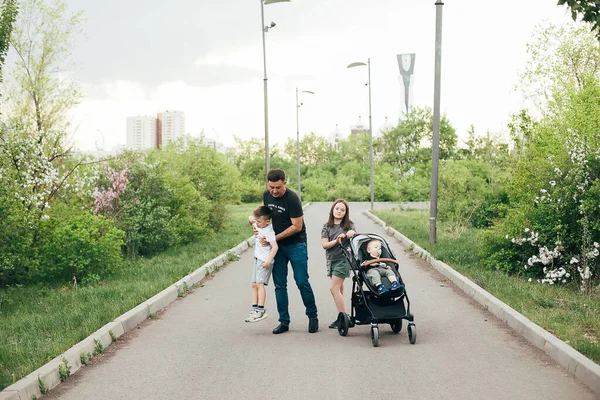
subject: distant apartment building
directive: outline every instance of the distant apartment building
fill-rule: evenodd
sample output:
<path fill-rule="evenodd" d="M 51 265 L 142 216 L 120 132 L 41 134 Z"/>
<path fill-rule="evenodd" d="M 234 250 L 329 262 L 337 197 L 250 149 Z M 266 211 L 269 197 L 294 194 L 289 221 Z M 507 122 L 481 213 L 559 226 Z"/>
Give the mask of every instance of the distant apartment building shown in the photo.
<path fill-rule="evenodd" d="M 157 120 L 157 147 L 161 148 L 181 138 L 185 135 L 185 116 L 183 111 L 168 111 L 158 113 Z"/>
<path fill-rule="evenodd" d="M 155 148 L 157 147 L 157 119 L 152 116 L 132 116 L 127 118 L 126 141 L 126 148 L 134 150 L 143 150 Z"/>
<path fill-rule="evenodd" d="M 214 149 L 217 153 L 226 154 L 228 154 L 232 149 L 226 147 L 223 143 L 219 142 L 217 138 L 212 137 L 208 137 L 203 133 L 201 133 L 200 139 L 201 141 L 204 145 Z"/>
<path fill-rule="evenodd" d="M 158 113 L 156 117 L 148 116 L 135 116 L 127 117 L 126 148 L 134 150 L 142 150 L 156 148 L 161 148 L 169 143 L 177 140 L 185 135 L 185 117 L 183 111 L 167 111 Z"/>

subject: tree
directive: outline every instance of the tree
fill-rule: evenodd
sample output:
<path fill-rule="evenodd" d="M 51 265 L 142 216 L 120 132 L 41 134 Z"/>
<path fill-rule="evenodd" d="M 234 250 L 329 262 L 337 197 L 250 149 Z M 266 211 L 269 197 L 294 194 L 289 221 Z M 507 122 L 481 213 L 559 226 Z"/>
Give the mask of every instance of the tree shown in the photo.
<path fill-rule="evenodd" d="M 25 0 L 22 5 L 20 14 L 11 36 L 10 43 L 16 54 L 17 60 L 12 71 L 12 76 L 16 85 L 11 88 L 12 117 L 19 120 L 27 127 L 32 126 L 42 136 L 52 135 L 51 142 L 62 142 L 65 137 L 64 131 L 68 125 L 66 112 L 79 102 L 81 97 L 77 82 L 70 78 L 68 71 L 72 67 L 70 53 L 74 34 L 80 31 L 82 12 L 67 15 L 67 4 L 65 0 L 51 0 L 50 5 L 43 0 Z"/>
<path fill-rule="evenodd" d="M 487 164 L 499 164 L 503 162 L 508 155 L 508 146 L 506 143 L 502 143 L 497 135 L 492 135 L 489 131 L 483 136 L 477 135 L 472 125 L 467 132 L 468 136 L 466 143 L 467 146 L 465 158 L 479 160 Z"/>
<path fill-rule="evenodd" d="M 557 5 L 566 5 L 570 8 L 572 17 L 575 22 L 580 15 L 584 22 L 591 24 L 591 32 L 596 31 L 596 36 L 600 41 L 600 4 L 598 1 L 590 0 L 559 0 Z"/>
<path fill-rule="evenodd" d="M 421 142 L 427 133 L 427 121 L 428 117 L 425 109 L 416 108 L 407 114 L 406 118 L 399 123 L 397 127 L 389 131 L 383 133 L 383 139 L 381 145 L 382 159 L 384 162 L 399 168 L 404 172 L 408 171 L 415 163 L 421 162 L 420 155 Z"/>
<path fill-rule="evenodd" d="M 162 164 L 176 170 L 177 175 L 186 177 L 193 185 L 197 193 L 210 201 L 210 227 L 216 230 L 221 229 L 226 220 L 227 214 L 227 205 L 238 202 L 240 197 L 240 189 L 238 185 L 240 178 L 239 172 L 234 166 L 227 162 L 224 156 L 218 153 L 211 147 L 205 145 L 201 142 L 190 140 L 186 145 L 185 151 L 180 151 L 181 143 L 175 143 L 162 151 L 152 153 L 158 160 L 162 160 Z"/>
<path fill-rule="evenodd" d="M 531 116 L 528 110 L 524 109 L 519 112 L 520 113 L 511 114 L 511 121 L 507 125 L 509 130 L 511 139 L 514 144 L 514 149 L 516 153 L 522 152 L 529 142 L 538 123 Z"/>
<path fill-rule="evenodd" d="M 581 90 L 589 83 L 600 78 L 600 43 L 583 27 L 577 27 L 572 25 L 560 26 L 552 24 L 536 26 L 533 41 L 527 44 L 527 51 L 530 57 L 524 73 L 520 76 L 521 90 L 525 98 L 531 101 L 542 114 L 550 107 L 561 107 L 572 90 Z"/>
<path fill-rule="evenodd" d="M 8 124 L 0 129 L 0 173 L 3 186 L 11 190 L 0 192 L 0 207 L 7 222 L 0 229 L 6 233 L 26 231 L 27 235 L 20 236 L 20 240 L 9 247 L 0 247 L 0 258 L 8 261 L 0 264 L 1 273 L 9 280 L 21 279 L 35 271 L 35 254 L 42 223 L 50 218 L 49 208 L 61 191 L 74 189 L 73 178 L 83 160 L 72 162 L 68 160 L 69 150 L 65 144 L 67 121 L 66 112 L 80 99 L 76 84 L 65 76 L 65 70 L 69 60 L 69 51 L 72 35 L 79 27 L 79 13 L 70 17 L 66 16 L 66 3 L 59 0 L 48 6 L 42 0 L 24 0 L 10 36 L 10 44 L 16 55 L 16 61 L 11 71 L 12 80 L 7 99 L 11 112 Z M 0 32 L 6 34 L 10 17 L 5 14 L 15 4 L 5 0 L 0 26 Z M 14 252 L 29 248 L 28 252 Z M 10 257 L 3 257 L 7 249 Z M 85 181 L 83 177 L 79 181 Z"/>
<path fill-rule="evenodd" d="M 329 151 L 329 145 L 326 139 L 319 135 L 313 132 L 300 139 L 300 165 L 317 165 L 322 164 L 327 160 Z M 296 140 L 289 138 L 285 145 L 285 154 L 292 160 L 296 160 L 297 152 L 297 144 Z"/>
<path fill-rule="evenodd" d="M 15 0 L 4 0 L 2 2 L 0 20 L 0 84 L 2 81 L 2 69 L 5 61 L 5 57 L 9 47 L 10 39 L 13 28 L 13 25 L 18 13 L 18 7 Z"/>
<path fill-rule="evenodd" d="M 263 159 L 263 165 L 264 163 L 264 139 L 252 138 L 249 140 L 245 141 L 238 137 L 234 135 L 235 147 L 234 159 L 234 163 L 238 168 L 251 161 L 259 156 Z"/>
<path fill-rule="evenodd" d="M 18 57 L 11 71 L 13 83 L 10 101 L 13 107 L 9 125 L 0 132 L 0 155 L 7 170 L 6 176 L 13 176 L 19 187 L 18 196 L 27 210 L 37 210 L 37 218 L 41 218 L 51 201 L 84 160 L 67 166 L 64 162 L 70 151 L 65 144 L 67 120 L 66 113 L 79 100 L 79 92 L 75 82 L 61 76 L 65 68 L 70 65 L 70 47 L 73 35 L 79 28 L 81 12 L 68 17 L 65 0 L 56 0 L 48 6 L 43 0 L 25 0 L 21 5 L 21 12 L 12 32 L 10 43 Z"/>
<path fill-rule="evenodd" d="M 369 165 L 369 157 L 370 151 L 369 138 L 369 134 L 358 134 L 354 135 L 351 135 L 345 140 L 340 141 L 339 148 L 340 160 L 339 158 L 340 165 L 337 169 L 345 162 L 354 161 L 361 163 L 365 165 Z"/>
<path fill-rule="evenodd" d="M 432 140 L 433 132 L 433 115 L 430 108 L 414 108 L 411 112 L 407 114 L 405 119 L 400 122 L 397 127 L 384 133 L 381 145 L 382 160 L 387 163 L 399 168 L 404 172 L 411 170 L 416 164 L 430 160 L 431 156 L 431 151 L 430 144 Z M 439 147 L 440 151 L 439 156 L 441 160 L 448 159 L 453 153 L 457 143 L 457 135 L 448 118 L 444 115 L 440 121 L 440 136 Z"/>

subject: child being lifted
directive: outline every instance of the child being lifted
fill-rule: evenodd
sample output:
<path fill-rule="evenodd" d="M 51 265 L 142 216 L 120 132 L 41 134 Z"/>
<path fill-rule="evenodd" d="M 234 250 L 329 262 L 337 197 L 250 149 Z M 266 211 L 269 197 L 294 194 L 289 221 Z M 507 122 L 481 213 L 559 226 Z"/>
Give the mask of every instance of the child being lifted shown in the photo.
<path fill-rule="evenodd" d="M 256 232 L 256 238 L 254 248 L 254 261 L 252 277 L 252 307 L 249 316 L 244 320 L 247 322 L 257 322 L 267 318 L 268 316 L 265 309 L 266 291 L 264 286 L 268 285 L 272 270 L 275 256 L 278 250 L 275 233 L 273 227 L 270 223 L 272 213 L 269 207 L 264 205 L 257 208 L 248 219 Z M 264 246 L 260 243 L 263 236 L 268 244 Z"/>

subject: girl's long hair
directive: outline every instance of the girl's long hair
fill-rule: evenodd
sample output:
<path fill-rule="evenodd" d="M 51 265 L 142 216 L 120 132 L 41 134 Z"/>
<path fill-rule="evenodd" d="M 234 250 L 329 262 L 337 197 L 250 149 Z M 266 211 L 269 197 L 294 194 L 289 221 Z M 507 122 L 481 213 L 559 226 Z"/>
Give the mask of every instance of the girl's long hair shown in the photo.
<path fill-rule="evenodd" d="M 346 208 L 346 212 L 340 223 L 340 225 L 344 231 L 346 231 L 350 229 L 350 223 L 353 223 L 352 222 L 349 218 L 349 206 L 347 202 L 343 199 L 339 199 L 335 200 L 330 210 L 329 216 L 327 224 L 328 227 L 332 227 L 335 224 L 334 219 L 333 212 L 334 208 L 338 203 L 342 203 L 344 204 Z"/>

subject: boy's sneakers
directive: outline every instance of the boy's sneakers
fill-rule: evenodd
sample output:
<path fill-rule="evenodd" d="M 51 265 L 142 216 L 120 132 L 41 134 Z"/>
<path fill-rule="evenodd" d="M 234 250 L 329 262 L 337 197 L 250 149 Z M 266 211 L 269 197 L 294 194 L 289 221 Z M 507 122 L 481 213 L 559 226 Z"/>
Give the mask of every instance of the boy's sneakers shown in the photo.
<path fill-rule="evenodd" d="M 245 320 L 245 322 L 249 322 L 251 323 L 258 322 L 264 319 L 268 318 L 268 313 L 267 315 L 266 310 L 261 311 L 257 310 L 252 310 L 249 315 Z"/>
<path fill-rule="evenodd" d="M 387 288 L 382 284 L 381 283 L 378 287 L 377 292 L 378 295 L 382 295 L 388 293 L 389 293 L 389 289 Z"/>
<path fill-rule="evenodd" d="M 397 281 L 393 281 L 390 287 L 390 289 L 393 291 L 399 291 L 402 287 L 403 289 L 403 285 L 402 285 Z"/>

